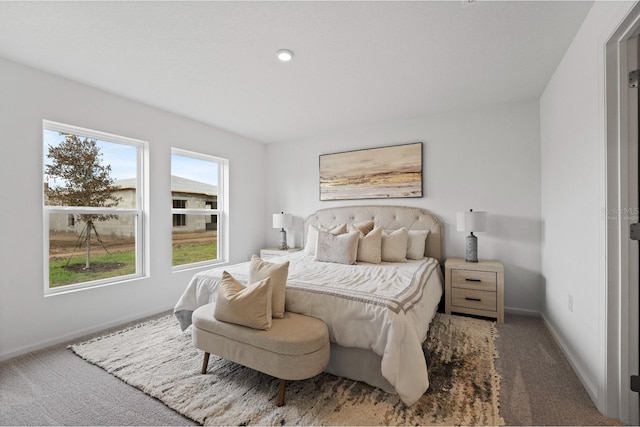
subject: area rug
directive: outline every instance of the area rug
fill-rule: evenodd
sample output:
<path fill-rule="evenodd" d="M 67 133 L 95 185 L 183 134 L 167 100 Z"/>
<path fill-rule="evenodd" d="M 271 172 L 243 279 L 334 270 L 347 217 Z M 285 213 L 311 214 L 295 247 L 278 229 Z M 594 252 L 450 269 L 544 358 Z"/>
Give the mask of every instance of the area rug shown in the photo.
<path fill-rule="evenodd" d="M 278 408 L 276 402 L 279 380 L 211 355 L 207 375 L 200 374 L 203 353 L 192 347 L 190 328 L 182 333 L 173 315 L 156 319 L 70 347 L 76 354 L 153 397 L 192 420 L 205 425 L 501 425 L 505 422 L 499 414 L 499 395 L 500 379 L 494 367 L 494 359 L 498 356 L 494 343 L 497 334 L 494 324 L 488 321 L 437 313 L 423 347 L 428 366 L 430 388 L 414 405 L 407 407 L 397 397 L 365 384 L 324 373 L 308 380 L 288 382 L 285 406 Z"/>

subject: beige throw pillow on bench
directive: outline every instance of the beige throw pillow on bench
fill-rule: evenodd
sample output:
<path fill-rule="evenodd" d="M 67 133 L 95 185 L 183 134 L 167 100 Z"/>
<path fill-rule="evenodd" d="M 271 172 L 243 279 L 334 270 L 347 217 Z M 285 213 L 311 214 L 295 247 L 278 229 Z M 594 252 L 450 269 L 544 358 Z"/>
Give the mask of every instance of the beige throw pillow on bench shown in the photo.
<path fill-rule="evenodd" d="M 270 330 L 272 323 L 272 288 L 269 277 L 247 286 L 245 286 L 235 279 L 226 271 L 224 271 L 218 289 L 217 299 L 214 311 L 214 316 L 217 320 L 263 330 Z"/>
<path fill-rule="evenodd" d="M 289 261 L 281 264 L 267 262 L 253 254 L 249 268 L 249 283 L 254 283 L 266 278 L 271 278 L 272 294 L 272 316 L 275 318 L 283 318 L 285 309 L 286 284 L 288 276 Z"/>

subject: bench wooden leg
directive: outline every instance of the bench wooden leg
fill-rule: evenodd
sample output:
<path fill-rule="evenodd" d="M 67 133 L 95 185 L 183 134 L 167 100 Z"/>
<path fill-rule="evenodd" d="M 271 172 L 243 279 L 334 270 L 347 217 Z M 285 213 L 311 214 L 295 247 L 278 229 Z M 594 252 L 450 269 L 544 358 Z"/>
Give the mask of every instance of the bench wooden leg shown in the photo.
<path fill-rule="evenodd" d="M 204 354 L 204 358 L 201 372 L 202 374 L 206 374 L 209 360 L 210 353 L 206 352 Z"/>
<path fill-rule="evenodd" d="M 279 389 L 277 405 L 279 407 L 283 406 L 285 402 L 285 400 L 286 380 L 280 379 L 279 382 Z"/>

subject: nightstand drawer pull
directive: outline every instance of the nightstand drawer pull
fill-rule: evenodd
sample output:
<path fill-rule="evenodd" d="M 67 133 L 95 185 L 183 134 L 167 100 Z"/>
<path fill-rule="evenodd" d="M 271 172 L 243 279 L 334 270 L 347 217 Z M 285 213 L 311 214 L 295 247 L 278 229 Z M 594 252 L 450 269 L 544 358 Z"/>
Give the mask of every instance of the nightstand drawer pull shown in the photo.
<path fill-rule="evenodd" d="M 475 301 L 479 302 L 483 301 L 479 298 L 465 297 L 465 300 L 471 301 Z"/>
<path fill-rule="evenodd" d="M 466 281 L 473 282 L 482 282 L 482 280 L 481 279 L 477 279 L 465 278 Z"/>

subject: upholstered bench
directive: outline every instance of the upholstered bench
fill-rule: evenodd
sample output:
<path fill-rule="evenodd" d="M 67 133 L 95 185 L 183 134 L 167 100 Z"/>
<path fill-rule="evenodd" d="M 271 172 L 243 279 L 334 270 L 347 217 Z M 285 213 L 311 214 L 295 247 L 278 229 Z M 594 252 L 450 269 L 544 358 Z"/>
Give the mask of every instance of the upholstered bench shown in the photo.
<path fill-rule="evenodd" d="M 286 312 L 283 319 L 273 318 L 271 330 L 259 330 L 231 323 L 219 321 L 213 317 L 215 302 L 200 307 L 193 312 L 192 320 L 193 324 L 192 338 L 195 348 L 205 351 L 202 372 L 206 374 L 210 353 L 280 379 L 277 406 L 283 406 L 287 380 L 300 380 L 310 378 L 322 372 L 329 362 L 330 346 L 327 325 L 319 319 L 294 313 Z"/>

